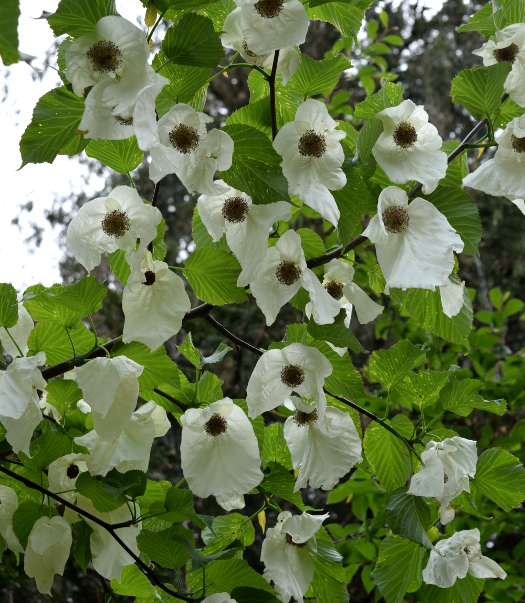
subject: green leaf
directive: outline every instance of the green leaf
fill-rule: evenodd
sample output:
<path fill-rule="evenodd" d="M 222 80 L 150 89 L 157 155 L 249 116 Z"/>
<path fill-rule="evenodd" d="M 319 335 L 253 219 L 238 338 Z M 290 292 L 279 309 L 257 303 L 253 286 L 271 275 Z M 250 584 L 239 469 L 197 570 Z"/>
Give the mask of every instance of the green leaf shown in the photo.
<path fill-rule="evenodd" d="M 403 486 L 390 494 L 386 502 L 387 521 L 393 533 L 404 538 L 411 540 L 421 545 L 430 550 L 434 548 L 425 531 L 430 527 L 431 520 L 430 508 L 423 498 L 409 494 L 407 494 L 408 486 Z"/>
<path fill-rule="evenodd" d="M 359 469 L 353 473 L 350 479 L 340 484 L 330 491 L 327 501 L 327 504 L 336 504 L 344 500 L 354 494 L 376 495 L 384 492 L 376 481 L 372 480 L 370 475 Z"/>
<path fill-rule="evenodd" d="M 117 15 L 114 0 L 61 0 L 55 13 L 48 17 L 48 23 L 57 37 L 65 33 L 67 33 L 75 38 L 94 30 L 96 24 L 102 17 L 112 15 Z"/>
<path fill-rule="evenodd" d="M 115 251 L 108 254 L 108 262 L 111 269 L 118 280 L 125 286 L 129 277 L 131 273 L 131 269 L 125 258 L 126 251 L 120 249 Z"/>
<path fill-rule="evenodd" d="M 235 541 L 239 541 L 245 547 L 249 546 L 255 541 L 255 530 L 251 521 L 246 521 L 245 517 L 238 513 L 230 513 L 229 515 L 214 518 L 212 524 L 212 529 L 207 528 L 202 531 L 201 536 L 206 545 L 203 555 L 207 556 L 212 555 L 223 550 Z"/>
<path fill-rule="evenodd" d="M 84 101 L 64 87 L 60 87 L 50 91 L 40 98 L 34 109 L 32 120 L 22 136 L 20 143 L 20 150 L 22 158 L 22 167 L 29 163 L 52 163 L 62 147 L 75 138 L 84 111 Z"/>
<path fill-rule="evenodd" d="M 467 157 L 467 153 L 462 153 L 451 161 L 448 165 L 445 178 L 441 179 L 438 186 L 454 187 L 460 189 L 463 187 L 463 179 L 468 175 L 469 171 Z M 456 140 L 452 140 L 442 143 L 442 149 L 449 155 L 459 146 L 460 142 Z"/>
<path fill-rule="evenodd" d="M 383 130 L 383 124 L 381 120 L 371 119 L 365 121 L 364 125 L 359 132 L 356 148 L 356 158 L 362 163 L 367 163 L 371 155 L 374 146 Z M 375 161 L 372 156 L 371 161 Z"/>
<path fill-rule="evenodd" d="M 471 379 L 459 380 L 452 376 L 451 381 L 441 390 L 439 399 L 443 408 L 461 416 L 468 416 L 473 409 L 478 409 L 494 413 L 502 417 L 506 410 L 506 404 L 504 400 L 486 401 L 477 392 L 484 386 L 481 381 Z"/>
<path fill-rule="evenodd" d="M 379 480 L 387 492 L 391 492 L 404 485 L 410 475 L 411 463 L 410 455 L 407 446 L 397 437 L 388 431 L 378 423 L 372 422 L 366 429 L 363 443 L 366 456 Z M 391 422 L 391 426 L 408 439 L 412 437 L 413 431 L 413 426 L 410 420 L 404 415 L 396 415 Z"/>
<path fill-rule="evenodd" d="M 313 319 L 309 321 L 307 329 L 309 334 L 316 340 L 329 342 L 338 347 L 349 348 L 357 352 L 364 352 L 363 348 L 357 339 L 350 330 L 345 326 L 344 321 L 346 317 L 346 310 L 342 309 L 331 325 L 317 325 Z"/>
<path fill-rule="evenodd" d="M 349 4 L 342 2 L 332 2 L 313 8 L 307 8 L 307 14 L 310 20 L 316 20 L 327 21 L 335 26 L 341 33 L 345 37 L 355 37 L 361 28 L 365 12 L 371 4 L 371 0 L 358 0 L 358 2 Z"/>
<path fill-rule="evenodd" d="M 74 556 L 76 561 L 82 569 L 85 574 L 87 567 L 91 561 L 92 557 L 90 545 L 90 538 L 93 531 L 84 519 L 82 519 L 73 524 L 76 535 L 76 540 Z"/>
<path fill-rule="evenodd" d="M 19 505 L 12 518 L 12 525 L 14 533 L 20 543 L 24 549 L 27 547 L 28 539 L 35 522 L 42 517 L 54 516 L 59 515 L 53 506 L 49 507 L 33 501 L 28 501 Z"/>
<path fill-rule="evenodd" d="M 374 572 L 374 580 L 376 584 L 387 603 L 403 603 L 404 595 L 413 582 L 421 583 L 422 562 L 424 550 L 414 542 L 395 536 L 388 536 L 380 543 L 379 554 Z"/>
<path fill-rule="evenodd" d="M 347 69 L 352 67 L 350 61 L 342 55 L 338 55 L 330 59 L 317 61 L 304 54 L 302 54 L 299 68 L 289 82 L 289 86 L 298 92 L 302 94 L 304 99 L 318 94 L 322 94 L 328 96 L 337 84 L 342 73 Z"/>
<path fill-rule="evenodd" d="M 237 260 L 225 251 L 208 248 L 201 248 L 196 250 L 184 261 L 184 275 L 198 298 L 204 301 L 217 306 L 233 303 L 244 303 L 247 299 L 246 291 L 242 288 L 237 287 L 237 281 L 241 268 Z"/>
<path fill-rule="evenodd" d="M 198 12 L 203 15 L 211 19 L 217 32 L 222 32 L 224 22 L 228 14 L 230 14 L 236 7 L 236 6 L 233 0 L 216 0 L 216 1 L 200 9 Z"/>
<path fill-rule="evenodd" d="M 294 493 L 295 483 L 295 479 L 288 469 L 277 463 L 269 462 L 268 466 L 271 470 L 269 474 L 266 474 L 260 485 L 268 492 L 292 503 L 303 512 L 312 508 L 304 505 L 300 491 Z"/>
<path fill-rule="evenodd" d="M 107 140 L 95 139 L 90 142 L 86 149 L 86 154 L 90 157 L 98 160 L 120 174 L 126 174 L 136 168 L 142 161 L 145 153 L 138 147 L 136 135 L 124 140 Z"/>
<path fill-rule="evenodd" d="M 269 585 L 263 577 L 250 567 L 246 561 L 239 559 L 231 559 L 227 560 L 216 560 L 208 564 L 206 568 L 206 595 L 225 592 L 231 593 L 234 588 L 241 586 L 248 586 L 269 592 L 273 594 L 275 592 Z M 189 588 L 193 591 L 197 591 L 202 588 L 202 584 L 203 572 L 198 571 L 187 574 L 186 578 Z"/>
<path fill-rule="evenodd" d="M 137 545 L 140 551 L 148 556 L 151 560 L 165 568 L 176 569 L 181 567 L 189 560 L 191 556 L 186 547 L 173 537 L 176 536 L 187 538 L 195 547 L 195 543 L 192 532 L 182 526 L 173 526 L 165 530 L 159 531 L 154 531 L 142 530 L 137 537 Z"/>
<path fill-rule="evenodd" d="M 61 292 L 55 295 L 49 294 L 53 301 L 60 303 L 81 316 L 85 316 L 93 314 L 101 308 L 101 302 L 107 292 L 107 288 L 99 283 L 96 278 L 87 275 L 75 284 L 64 287 Z"/>
<path fill-rule="evenodd" d="M 175 64 L 192 66 L 214 68 L 225 56 L 218 32 L 214 30 L 212 21 L 206 17 L 193 14 L 186 14 L 177 23 L 168 29 L 162 43 L 162 49 L 165 55 Z"/>
<path fill-rule="evenodd" d="M 18 305 L 16 291 L 14 287 L 10 284 L 4 283 L 0 283 L 0 327 L 9 328 L 14 327 L 18 321 Z"/>
<path fill-rule="evenodd" d="M 34 355 L 41 351 L 46 352 L 46 361 L 48 365 L 57 364 L 73 357 L 73 349 L 65 327 L 57 323 L 50 321 L 42 321 L 37 324 L 30 334 L 28 340 L 29 354 Z M 77 356 L 89 351 L 93 348 L 94 342 L 94 335 L 80 322 L 76 327 L 69 329 L 69 333 L 73 341 Z"/>
<path fill-rule="evenodd" d="M 233 349 L 225 344 L 221 343 L 212 355 L 208 357 L 204 357 L 198 349 L 194 347 L 191 334 L 189 332 L 182 345 L 177 346 L 179 350 L 196 368 L 201 369 L 206 365 L 216 363 L 222 361 L 227 353 Z"/>
<path fill-rule="evenodd" d="M 374 119 L 377 113 L 387 108 L 399 105 L 403 99 L 403 86 L 387 81 L 383 88 L 356 105 L 354 116 L 357 119 L 364 119 L 369 118 Z"/>
<path fill-rule="evenodd" d="M 264 204 L 284 200 L 289 201 L 288 184 L 280 169 L 281 158 L 273 148 L 272 144 L 264 133 L 250 126 L 238 124 L 234 124 L 221 128 L 234 140 L 234 148 L 231 168 L 220 173 L 221 178 L 229 185 L 248 194 L 255 204 Z"/>
<path fill-rule="evenodd" d="M 72 311 L 64 305 L 59 303 L 56 299 L 56 295 L 65 290 L 62 286 L 55 284 L 50 287 L 39 292 L 35 290 L 34 297 L 26 299 L 26 306 L 33 318 L 38 321 L 53 321 L 63 326 L 73 328 L 79 323 L 82 316 L 82 312 Z"/>
<path fill-rule="evenodd" d="M 273 462 L 277 463 L 289 470 L 293 469 L 291 455 L 285 440 L 283 426 L 281 423 L 274 423 L 264 428 L 264 442 L 261 457 L 264 467 Z"/>
<path fill-rule="evenodd" d="M 231 594 L 232 599 L 236 601 L 236 603 L 279 603 L 280 600 L 275 595 L 263 590 L 250 587 L 236 587 Z"/>
<path fill-rule="evenodd" d="M 382 384 L 389 389 L 394 389 L 402 383 L 406 375 L 415 368 L 419 366 L 425 361 L 426 357 L 425 353 L 420 347 L 413 344 L 407 339 L 396 344 L 387 350 L 381 350 L 373 352 L 371 356 L 369 365 L 371 377 Z"/>
<path fill-rule="evenodd" d="M 229 251 L 225 233 L 219 241 L 214 242 L 206 227 L 203 223 L 199 215 L 197 205 L 195 206 L 192 223 L 192 237 L 197 248 L 206 247 L 228 251 Z"/>
<path fill-rule="evenodd" d="M 275 93 L 275 99 L 277 126 L 280 128 L 287 122 L 294 120 L 297 109 L 304 100 L 303 94 L 289 83 L 285 86 L 282 86 L 282 79 L 279 73 L 276 78 Z M 252 70 L 248 78 L 248 83 L 250 91 L 250 104 L 257 104 L 262 116 L 258 118 L 259 124 L 261 119 L 269 113 L 270 107 L 269 87 L 267 79 L 258 71 Z M 264 99 L 264 103 L 260 102 Z"/>
<path fill-rule="evenodd" d="M 476 120 L 482 120 L 487 117 L 492 120 L 498 116 L 501 106 L 501 97 L 504 92 L 503 85 L 512 67 L 509 62 L 503 62 L 487 67 L 478 66 L 473 69 L 461 71 L 452 81 L 451 94 L 453 102 L 462 104 Z"/>
<path fill-rule="evenodd" d="M 447 384 L 450 373 L 445 371 L 440 372 L 428 370 L 424 371 L 420 370 L 418 373 L 409 373 L 405 378 L 402 384 L 397 387 L 397 392 L 405 402 L 412 404 L 418 409 L 422 409 L 433 404 L 439 399 L 441 389 Z"/>
<path fill-rule="evenodd" d="M 145 574 L 140 571 L 136 565 L 128 565 L 123 568 L 120 579 L 120 582 L 115 579 L 111 579 L 110 586 L 114 593 L 118 595 L 129 596 L 140 598 L 150 598 L 155 600 L 156 592 L 153 586 L 149 581 Z"/>
<path fill-rule="evenodd" d="M 226 125 L 242 124 L 253 127 L 265 134 L 268 138 L 272 136 L 271 113 L 269 99 L 264 98 L 244 106 L 232 113 L 226 120 Z"/>
<path fill-rule="evenodd" d="M 150 507 L 150 513 L 165 513 L 161 518 L 166 521 L 177 522 L 181 522 L 186 520 L 190 520 L 203 529 L 206 526 L 196 513 L 193 507 L 193 496 L 191 490 L 180 489 L 172 487 L 166 492 L 166 496 L 164 502 L 158 501 L 154 502 Z"/>
<path fill-rule="evenodd" d="M 525 470 L 519 460 L 510 453 L 499 448 L 491 448 L 483 453 L 478 459 L 474 481 L 475 487 L 488 498 L 493 501 L 506 511 L 510 511 L 522 503 L 525 498 Z"/>
<path fill-rule="evenodd" d="M 523 108 L 521 107 L 508 97 L 503 103 L 498 117 L 494 122 L 494 129 L 503 128 L 513 119 L 522 115 L 523 113 Z"/>
<path fill-rule="evenodd" d="M 51 430 L 54 428 L 48 428 L 41 436 L 31 442 L 29 449 L 31 455 L 28 457 L 22 452 L 19 453 L 20 460 L 24 463 L 24 466 L 36 472 L 40 472 L 44 468 L 57 459 L 68 454 L 72 451 L 72 442 L 70 438 L 64 434 Z"/>
<path fill-rule="evenodd" d="M 104 513 L 112 511 L 120 507 L 126 503 L 126 499 L 123 494 L 116 489 L 111 489 L 102 480 L 99 476 L 92 476 L 87 472 L 83 472 L 78 477 L 76 483 L 76 490 L 82 495 L 91 500 L 96 510 Z"/>
<path fill-rule="evenodd" d="M 375 201 L 365 181 L 362 173 L 361 166 L 344 166 L 343 170 L 347 178 L 347 183 L 342 189 L 332 191 L 335 200 L 340 212 L 340 218 L 337 225 L 338 241 L 340 245 L 345 246 L 350 240 L 356 231 L 361 224 L 362 219 L 367 212 L 370 204 Z"/>
<path fill-rule="evenodd" d="M 18 49 L 18 20 L 20 13 L 19 4 L 19 0 L 3 0 L 0 4 L 0 22 L 2 26 L 0 33 L 0 55 L 5 66 L 18 62 L 19 58 Z"/>
<path fill-rule="evenodd" d="M 425 603 L 477 603 L 484 586 L 484 580 L 474 578 L 468 573 L 465 579 L 457 579 L 455 584 L 452 587 L 444 589 L 433 585 L 425 585 L 421 592 Z"/>
<path fill-rule="evenodd" d="M 493 35 L 499 30 L 503 29 L 508 25 L 515 23 L 521 23 L 525 21 L 525 8 L 521 2 L 515 2 L 515 0 L 500 0 L 496 3 L 486 3 L 481 10 L 471 16 L 467 24 L 460 26 L 457 30 L 458 32 L 477 31 L 482 35 L 487 38 Z"/>
<path fill-rule="evenodd" d="M 345 576 L 345 572 L 342 566 L 342 557 L 334 547 L 330 536 L 322 526 L 315 536 L 317 544 L 317 561 L 314 576 L 310 587 L 312 591 L 317 599 L 318 603 L 348 603 L 349 599 Z"/>
<path fill-rule="evenodd" d="M 386 281 L 383 275 L 380 265 L 376 264 L 368 273 L 369 284 L 371 288 L 374 292 L 378 294 L 383 293 L 386 285 Z"/>
<path fill-rule="evenodd" d="M 335 352 L 324 342 L 314 342 L 312 345 L 321 351 L 328 359 L 332 365 L 333 369 L 332 374 L 325 379 L 325 385 L 329 393 L 343 397 L 349 400 L 355 400 L 359 398 L 365 398 L 366 396 L 361 375 L 353 366 L 350 358 L 347 354 L 341 357 Z"/>

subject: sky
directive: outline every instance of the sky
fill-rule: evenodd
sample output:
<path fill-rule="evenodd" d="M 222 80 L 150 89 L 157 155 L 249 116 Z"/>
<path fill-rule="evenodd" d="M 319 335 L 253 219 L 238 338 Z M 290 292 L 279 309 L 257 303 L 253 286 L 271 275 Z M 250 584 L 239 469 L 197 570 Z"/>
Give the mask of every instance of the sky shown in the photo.
<path fill-rule="evenodd" d="M 0 124 L 2 135 L 2 144 L 0 148 L 0 163 L 3 181 L 0 199 L 0 257 L 2 261 L 0 272 L 0 282 L 10 282 L 21 294 L 28 286 L 39 283 L 49 286 L 61 280 L 58 265 L 63 253 L 58 244 L 60 228 L 52 229 L 44 214 L 51 208 L 54 200 L 76 195 L 82 191 L 91 195 L 104 187 L 104 180 L 89 171 L 88 166 L 80 164 L 76 159 L 58 155 L 53 164 L 29 164 L 19 171 L 21 160 L 19 149 L 19 141 L 26 127 L 30 123 L 33 109 L 40 97 L 61 83 L 54 69 L 48 69 L 42 80 L 33 81 L 34 69 L 23 61 L 6 68 L 0 65 L 0 82 L 4 89 L 0 91 Z M 46 52 L 54 42 L 54 35 L 45 19 L 38 19 L 43 10 L 55 12 L 59 0 L 20 0 L 21 16 L 19 22 L 19 47 L 22 52 L 36 57 L 31 64 L 38 70 L 42 69 Z M 137 16 L 145 14 L 140 0 L 116 0 L 118 13 L 135 23 Z M 24 241 L 32 234 L 31 222 L 43 228 L 42 243 L 38 248 Z M 425 4 L 433 14 L 441 7 L 443 0 L 425 0 Z M 21 213 L 18 226 L 11 223 L 20 213 L 20 207 L 32 201 L 33 211 Z"/>

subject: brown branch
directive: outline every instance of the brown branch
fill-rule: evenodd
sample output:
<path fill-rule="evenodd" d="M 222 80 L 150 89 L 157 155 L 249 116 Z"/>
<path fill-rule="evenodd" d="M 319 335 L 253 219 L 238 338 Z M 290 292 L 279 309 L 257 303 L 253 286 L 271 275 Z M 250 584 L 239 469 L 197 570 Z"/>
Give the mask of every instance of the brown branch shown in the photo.
<path fill-rule="evenodd" d="M 344 249 L 341 247 L 323 256 L 311 259 L 307 261 L 307 268 L 313 268 L 325 264 L 335 258 L 336 259 L 352 250 L 368 240 L 367 238 L 361 235 L 352 241 L 348 243 Z"/>
<path fill-rule="evenodd" d="M 276 111 L 275 86 L 275 81 L 276 77 L 277 67 L 279 56 L 279 50 L 276 50 L 274 54 L 273 64 L 271 74 L 268 78 L 270 99 L 271 116 L 272 128 L 272 139 L 275 140 L 278 132 L 277 124 Z"/>
<path fill-rule="evenodd" d="M 152 207 L 156 207 L 159 192 L 160 184 L 160 180 L 155 186 L 155 187 L 151 203 Z M 148 249 L 153 255 L 153 242 L 148 243 Z"/>
<path fill-rule="evenodd" d="M 174 404 L 184 411 L 188 410 L 189 407 L 185 404 L 179 401 L 170 395 L 163 391 L 155 387 L 154 392 L 158 394 Z"/>
<path fill-rule="evenodd" d="M 259 356 L 263 356 L 263 351 L 250 344 L 239 338 L 229 331 L 220 323 L 214 318 L 208 314 L 205 318 L 205 320 L 226 337 L 235 344 L 237 348 L 242 347 L 246 349 Z"/>
<path fill-rule="evenodd" d="M 191 310 L 183 317 L 182 322 L 186 322 L 192 320 L 196 318 L 203 318 L 207 316 L 215 306 L 209 303 L 205 303 L 196 307 Z"/>

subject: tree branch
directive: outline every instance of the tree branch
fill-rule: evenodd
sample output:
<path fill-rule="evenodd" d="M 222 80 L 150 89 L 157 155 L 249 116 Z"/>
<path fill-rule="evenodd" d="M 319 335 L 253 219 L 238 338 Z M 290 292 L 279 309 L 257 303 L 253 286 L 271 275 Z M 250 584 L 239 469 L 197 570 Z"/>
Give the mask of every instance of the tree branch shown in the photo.
<path fill-rule="evenodd" d="M 242 347 L 246 349 L 259 356 L 263 356 L 263 351 L 248 343 L 239 338 L 229 331 L 220 323 L 214 318 L 208 314 L 205 318 L 205 320 L 226 337 L 235 344 L 237 348 Z"/>
<path fill-rule="evenodd" d="M 185 404 L 179 401 L 170 395 L 163 391 L 155 387 L 154 392 L 155 392 L 174 404 L 182 410 L 184 411 L 188 410 L 189 407 Z"/>
<path fill-rule="evenodd" d="M 368 240 L 367 238 L 361 235 L 352 241 L 348 243 L 344 249 L 341 247 L 323 256 L 311 259 L 307 261 L 307 268 L 313 268 L 325 264 L 335 258 L 336 259 L 352 250 Z"/>
<path fill-rule="evenodd" d="M 275 81 L 276 77 L 277 67 L 279 56 L 280 51 L 276 50 L 274 54 L 273 64 L 271 74 L 268 78 L 270 98 L 271 117 L 272 127 L 272 139 L 275 140 L 278 132 L 276 114 L 275 85 Z"/>

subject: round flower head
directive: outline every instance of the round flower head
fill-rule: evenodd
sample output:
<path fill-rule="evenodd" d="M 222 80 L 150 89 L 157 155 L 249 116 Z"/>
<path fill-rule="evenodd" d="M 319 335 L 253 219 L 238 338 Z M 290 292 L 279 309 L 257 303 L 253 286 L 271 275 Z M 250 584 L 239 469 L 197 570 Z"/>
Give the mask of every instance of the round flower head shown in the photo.
<path fill-rule="evenodd" d="M 284 428 L 284 435 L 291 453 L 294 470 L 300 469 L 295 486 L 295 491 L 308 486 L 312 488 L 321 488 L 328 491 L 334 488 L 340 478 L 347 474 L 354 465 L 362 461 L 361 453 L 362 449 L 361 442 L 355 426 L 349 414 L 345 413 L 335 407 L 327 407 L 323 418 L 319 418 L 316 403 L 311 404 L 294 397 L 293 402 L 295 409 L 293 415 L 287 419 Z"/>
<path fill-rule="evenodd" d="M 494 196 L 504 196 L 511 200 L 522 200 L 525 196 L 525 114 L 508 123 L 504 131 L 497 136 L 498 147 L 493 159 L 486 161 L 474 172 L 467 175 L 463 180 L 463 186 L 467 186 Z"/>
<path fill-rule="evenodd" d="M 23 553 L 24 551 L 13 530 L 12 525 L 12 519 L 14 514 L 18 507 L 18 498 L 16 492 L 11 488 L 4 485 L 0 485 L 0 534 L 11 549 Z"/>
<path fill-rule="evenodd" d="M 464 281 L 459 285 L 451 282 L 447 279 L 445 283 L 439 286 L 440 296 L 443 311 L 445 315 L 451 318 L 459 314 L 464 304 L 464 299 L 465 285 Z"/>
<path fill-rule="evenodd" d="M 177 104 L 157 122 L 154 102 L 151 102 L 151 95 L 143 93 L 137 102 L 134 114 L 134 126 L 139 147 L 144 150 L 149 150 L 152 161 L 150 165 L 150 178 L 156 183 L 168 174 L 175 173 L 190 193 L 196 191 L 210 195 L 220 194 L 213 180 L 215 172 L 229 169 L 232 163 L 233 141 L 227 133 L 216 129 L 207 132 L 206 124 L 212 122 L 213 118 L 195 110 L 187 104 Z"/>
<path fill-rule="evenodd" d="M 40 397 L 47 384 L 37 367 L 46 363 L 46 357 L 44 352 L 40 352 L 36 355 L 31 357 L 16 358 L 0 376 L 0 422 L 7 431 L 6 438 L 16 454 L 21 451 L 30 456 L 29 447 L 34 430 L 42 420 L 42 413 L 40 409 Z"/>
<path fill-rule="evenodd" d="M 280 220 L 289 220 L 291 216 L 290 204 L 284 201 L 261 205 L 253 205 L 250 197 L 244 193 L 231 187 L 220 180 L 215 183 L 222 194 L 214 196 L 201 195 L 198 200 L 198 212 L 201 219 L 214 241 L 219 241 L 225 231 L 229 247 L 237 258 L 242 267 L 242 271 L 238 278 L 237 286 L 244 287 L 254 280 L 260 267 L 264 263 L 268 249 L 268 235 L 273 224 Z"/>
<path fill-rule="evenodd" d="M 433 497 L 436 502 L 441 505 L 441 523 L 446 524 L 454 519 L 454 511 L 448 504 L 463 491 L 470 492 L 469 477 L 475 477 L 477 459 L 476 442 L 462 438 L 457 435 L 442 442 L 429 441 L 421 457 L 423 464 L 417 474 L 412 477 L 410 488 L 407 493 L 424 497 Z"/>
<path fill-rule="evenodd" d="M 317 349 L 297 343 L 293 343 L 281 350 L 274 349 L 264 353 L 258 361 L 248 382 L 246 399 L 250 418 L 254 418 L 265 412 L 273 409 L 284 403 L 289 396 L 294 392 L 307 399 L 314 399 L 317 404 L 317 412 L 322 419 L 326 408 L 326 399 L 323 389 L 325 378 L 332 374 L 332 366 L 326 357 Z"/>
<path fill-rule="evenodd" d="M 315 516 L 304 513 L 299 516 L 292 516 L 291 512 L 286 511 L 279 514 L 276 526 L 267 530 L 266 538 L 263 542 L 261 553 L 261 561 L 265 564 L 264 577 L 268 583 L 273 582 L 275 588 L 280 594 L 280 598 L 284 603 L 288 603 L 293 596 L 296 602 L 303 603 L 303 597 L 312 581 L 315 572 L 317 552 L 317 546 L 315 535 L 329 514 Z"/>
<path fill-rule="evenodd" d="M 79 96 L 84 96 L 85 88 L 96 84 L 107 79 L 114 79 L 117 75 L 121 77 L 145 70 L 150 53 L 145 33 L 130 22 L 118 16 L 107 16 L 102 18 L 97 22 L 94 31 L 79 37 L 70 45 L 66 52 L 66 77 L 72 83 L 74 93 Z"/>
<path fill-rule="evenodd" d="M 103 440 L 110 442 L 116 439 L 122 432 L 129 420 L 136 406 L 139 392 L 138 378 L 142 373 L 143 367 L 123 355 L 112 358 L 95 358 L 84 365 L 76 368 L 78 386 L 82 389 L 84 401 L 92 408 L 94 429 Z"/>
<path fill-rule="evenodd" d="M 138 341 L 145 344 L 153 351 L 161 345 L 172 336 L 179 332 L 184 315 L 191 309 L 191 303 L 185 290 L 183 280 L 171 271 L 166 263 L 159 261 L 153 261 L 150 251 L 147 249 L 140 265 L 136 264 L 123 292 L 122 306 L 125 317 L 124 328 L 122 337 L 124 343 Z"/>
<path fill-rule="evenodd" d="M 316 323 L 320 325 L 333 323 L 340 310 L 340 305 L 327 291 L 318 280 L 316 275 L 307 267 L 304 253 L 302 249 L 300 236 L 294 230 L 288 230 L 279 239 L 276 245 L 268 249 L 265 259 L 258 271 L 255 280 L 250 283 L 251 291 L 256 300 L 257 304 L 265 316 L 268 325 L 273 324 L 280 309 L 303 287 L 309 294 L 311 302 L 312 313 Z"/>
<path fill-rule="evenodd" d="M 138 470 L 146 472 L 148 468 L 151 449 L 155 437 L 162 437 L 170 428 L 170 423 L 165 410 L 151 401 L 142 406 L 134 412 L 119 437 L 112 442 L 103 441 L 94 429 L 83 436 L 75 438 L 75 443 L 87 448 L 90 454 L 86 458 L 87 466 L 91 475 L 100 475 L 104 476 L 115 467 L 121 474 L 131 470 Z"/>
<path fill-rule="evenodd" d="M 182 417 L 181 464 L 184 475 L 191 490 L 198 496 L 202 498 L 214 495 L 221 506 L 228 511 L 245 507 L 244 495 L 259 484 L 263 477 L 260 467 L 260 460 L 258 444 L 251 424 L 242 409 L 234 404 L 231 399 L 225 398 L 202 409 L 188 409 Z"/>
<path fill-rule="evenodd" d="M 71 527 L 65 519 L 59 516 L 50 517 L 41 517 L 36 521 L 29 536 L 24 559 L 24 570 L 27 576 L 35 579 L 38 590 L 44 594 L 51 594 L 50 590 L 53 583 L 55 574 L 63 575 L 64 568 L 69 556 L 72 543 L 72 536 Z"/>
<path fill-rule="evenodd" d="M 144 203 L 134 188 L 124 186 L 119 186 L 112 190 L 108 197 L 97 198 L 83 205 L 68 226 L 67 237 L 67 247 L 88 272 L 100 264 L 102 253 L 115 251 L 119 249 L 125 250 L 127 260 L 136 249 L 137 238 L 141 238 L 138 253 L 144 253 L 149 243 L 157 236 L 157 227 L 162 218 L 161 214 L 158 209 Z"/>
<path fill-rule="evenodd" d="M 472 52 L 477 55 L 483 58 L 483 65 L 488 66 L 503 62 L 508 62 L 512 65 L 511 70 L 504 84 L 504 89 L 513 101 L 522 107 L 525 107 L 525 23 L 516 23 L 508 26 L 503 29 L 498 31 L 479 49 Z"/>
<path fill-rule="evenodd" d="M 507 574 L 497 563 L 481 554 L 480 545 L 480 534 L 479 529 L 475 529 L 456 532 L 452 537 L 440 541 L 435 545 L 435 549 L 431 551 L 429 560 L 426 567 L 423 571 L 423 581 L 428 584 L 432 584 L 441 588 L 448 588 L 454 585 L 457 579 L 465 578 L 470 573 L 475 579 L 496 578 L 505 579 Z"/>
<path fill-rule="evenodd" d="M 62 457 L 52 462 L 49 466 L 49 489 L 55 493 L 60 493 L 61 497 L 73 503 L 76 498 L 76 492 L 74 492 L 76 481 L 80 473 L 84 472 L 88 470 L 87 461 L 89 459 L 88 455 L 80 453 L 73 453 Z"/>
<path fill-rule="evenodd" d="M 375 243 L 377 258 L 387 284 L 386 293 L 390 287 L 409 288 L 420 288 L 433 290 L 447 280 L 454 267 L 454 252 L 462 252 L 463 242 L 446 218 L 429 202 L 418 197 L 408 204 L 408 197 L 405 191 L 396 187 L 388 187 L 381 192 L 378 201 L 378 213 L 371 220 L 363 235 Z"/>
<path fill-rule="evenodd" d="M 289 187 L 289 194 L 299 195 L 300 200 L 315 210 L 325 219 L 336 226 L 339 220 L 340 213 L 334 198 L 329 190 L 338 190 L 346 185 L 346 177 L 341 168 L 344 158 L 344 152 L 339 141 L 346 137 L 346 133 L 336 129 L 337 123 L 329 116 L 326 106 L 317 100 L 310 99 L 301 104 L 295 115 L 295 121 L 286 123 L 278 133 L 273 144 L 274 148 L 283 158 L 281 165 Z"/>
<path fill-rule="evenodd" d="M 423 193 L 428 194 L 435 190 L 439 180 L 445 177 L 447 168 L 447 156 L 445 152 L 441 151 L 442 141 L 435 126 L 428 122 L 428 115 L 422 106 L 416 106 L 411 100 L 407 100 L 395 107 L 388 108 L 376 114 L 376 118 L 383 122 L 383 130 L 372 150 L 375 159 L 391 181 L 397 184 L 403 184 L 415 179 L 423 184 Z"/>
<path fill-rule="evenodd" d="M 31 331 L 34 327 L 34 322 L 29 313 L 21 303 L 18 307 L 18 320 L 15 326 L 9 328 L 9 335 L 4 328 L 0 326 L 0 342 L 6 353 L 13 358 L 15 358 L 21 354 L 11 338 L 12 337 L 24 355 L 29 351 L 28 350 L 27 340 Z"/>
<path fill-rule="evenodd" d="M 241 7 L 238 7 L 226 17 L 223 27 L 223 33 L 221 37 L 221 41 L 224 47 L 232 49 L 240 53 L 245 61 L 262 67 L 271 70 L 273 66 L 274 52 L 268 52 L 260 55 L 250 50 L 243 34 L 241 22 Z M 281 49 L 278 60 L 277 71 L 282 77 L 282 85 L 285 85 L 297 70 L 300 64 L 300 60 L 297 51 L 293 48 Z"/>
<path fill-rule="evenodd" d="M 255 54 L 260 55 L 282 48 L 290 48 L 304 43 L 308 27 L 308 18 L 304 7 L 299 0 L 235 0 L 240 9 L 241 21 L 241 29 L 248 48 Z"/>

